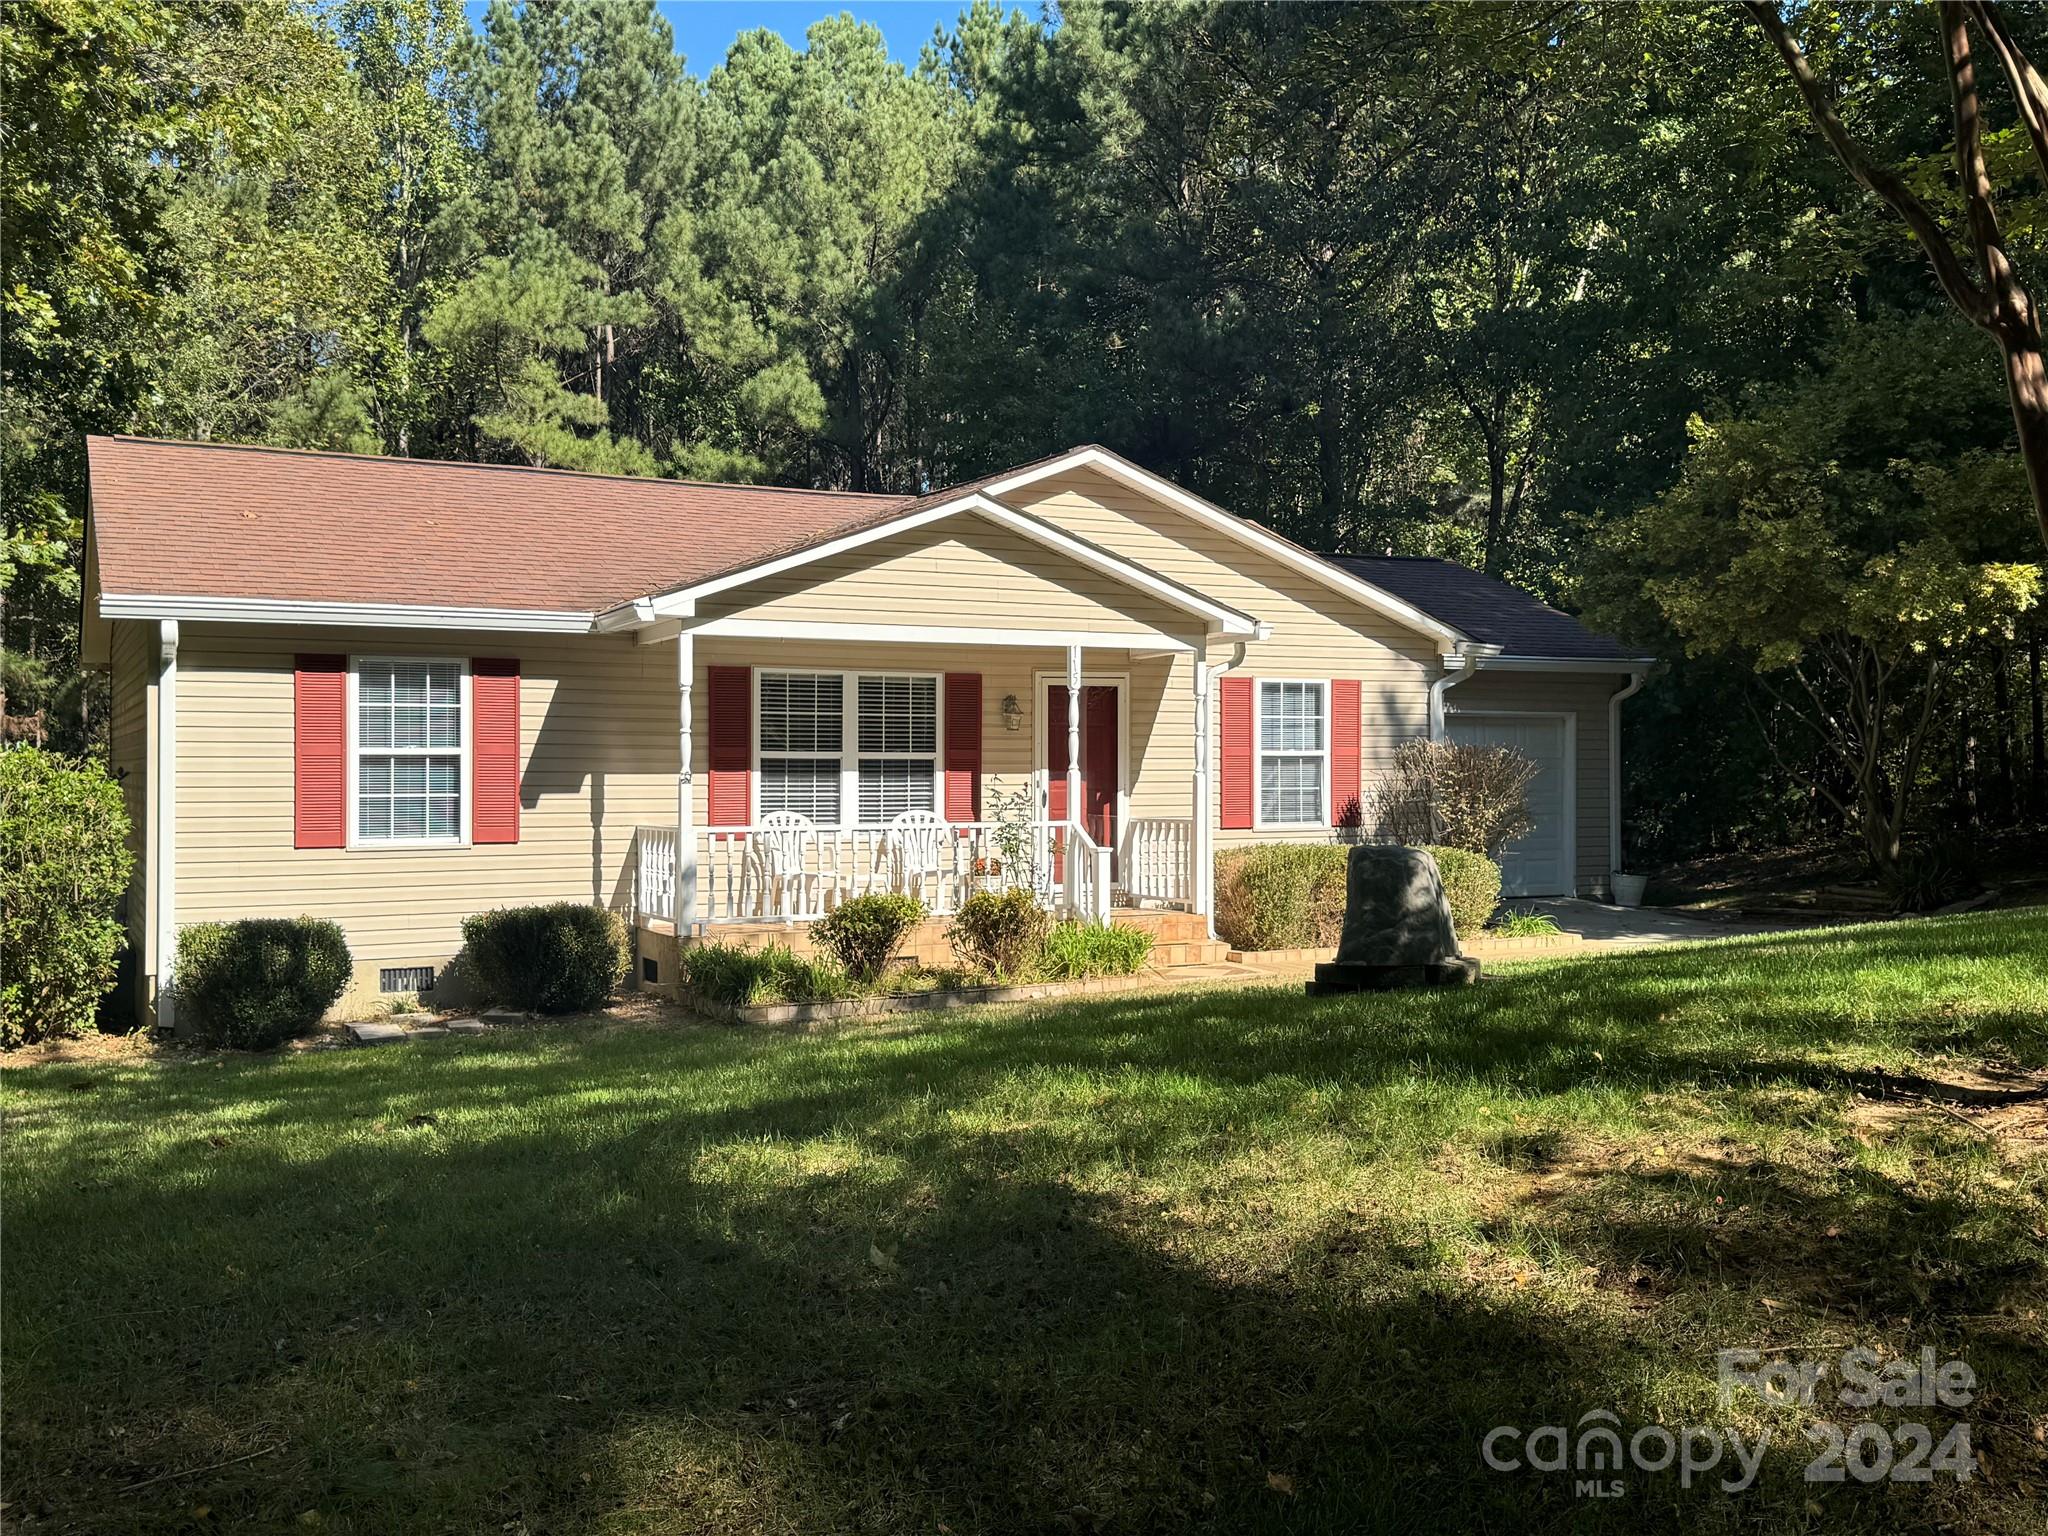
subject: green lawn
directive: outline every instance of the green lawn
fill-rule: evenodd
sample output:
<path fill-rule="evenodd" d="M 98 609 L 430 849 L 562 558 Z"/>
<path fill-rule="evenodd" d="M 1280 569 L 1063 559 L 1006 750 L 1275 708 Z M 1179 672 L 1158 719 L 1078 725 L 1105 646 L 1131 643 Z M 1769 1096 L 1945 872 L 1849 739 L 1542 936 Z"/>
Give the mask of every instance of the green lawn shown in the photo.
<path fill-rule="evenodd" d="M 8 1072 L 4 1205 L 5 1521 L 11 1530 L 587 1531 L 1277 1530 L 2041 1530 L 2048 1375 L 2048 1158 L 1941 1111 L 1871 1119 L 1855 1091 L 1873 1068 L 1940 1074 L 1981 1063 L 2048 1064 L 2048 914 L 2033 910 L 1543 964 L 1466 991 L 1306 1002 L 1295 988 L 1220 988 L 941 1016 L 824 1037 L 691 1024 L 593 1022 L 373 1051 L 42 1066 Z M 1990 1467 L 1967 1484 L 1807 1486 L 1800 1414 L 1714 1400 L 1714 1349 L 1727 1344 L 1834 1355 L 1854 1343 L 1967 1358 L 1985 1385 L 1969 1417 Z M 1632 1428 L 1662 1421 L 1775 1429 L 1758 1486 L 1738 1496 L 1650 1474 L 1613 1502 L 1574 1498 L 1569 1476 L 1487 1471 L 1478 1446 L 1493 1425 L 1571 1424 L 1600 1407 Z"/>

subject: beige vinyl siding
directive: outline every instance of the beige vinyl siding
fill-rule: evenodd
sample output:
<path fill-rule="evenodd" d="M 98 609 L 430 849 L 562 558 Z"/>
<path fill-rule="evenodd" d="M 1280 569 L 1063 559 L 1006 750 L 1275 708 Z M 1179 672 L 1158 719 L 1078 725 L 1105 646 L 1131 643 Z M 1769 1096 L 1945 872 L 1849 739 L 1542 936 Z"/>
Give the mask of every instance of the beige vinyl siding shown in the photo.
<path fill-rule="evenodd" d="M 935 646 L 931 645 L 768 640 L 710 636 L 696 643 L 693 803 L 698 826 L 706 825 L 710 744 L 704 722 L 709 667 L 738 665 L 770 670 L 934 674 L 977 671 L 982 679 L 982 735 L 983 812 L 986 819 L 993 795 L 1031 788 L 1045 728 L 1041 690 L 1045 680 L 1065 681 L 1065 648 Z M 1130 679 L 1123 696 L 1133 785 L 1126 786 L 1132 815 L 1185 816 L 1191 815 L 1192 710 L 1159 695 L 1169 669 L 1165 659 L 1133 660 L 1128 650 L 1104 649 L 1085 652 L 1086 675 Z M 1005 729 L 1001 701 L 1014 694 L 1024 717 L 1017 731 Z M 945 729 L 941 689 L 941 741 Z M 1052 766 L 1064 773 L 1063 756 Z"/>
<path fill-rule="evenodd" d="M 1251 642 L 1237 675 L 1253 678 L 1324 679 L 1355 678 L 1362 682 L 1361 761 L 1367 778 L 1387 767 L 1398 744 L 1427 731 L 1427 689 L 1438 663 L 1435 640 L 1388 619 L 1269 556 L 1090 469 L 1047 480 L 1018 493 L 1024 508 L 1139 564 L 1252 615 L 1273 627 L 1269 639 Z M 1193 740 L 1192 658 L 1181 657 L 1157 667 L 1147 686 L 1158 699 L 1157 719 L 1168 740 Z M 1188 799 L 1190 763 L 1154 757 L 1136 772 L 1133 814 L 1182 815 Z M 1312 840 L 1333 834 L 1309 831 L 1217 830 L 1217 845 L 1282 840 Z M 1212 785 L 1220 786 L 1220 731 L 1212 746 Z M 1208 659 L 1219 664 L 1230 658 L 1231 647 L 1218 642 Z"/>
<path fill-rule="evenodd" d="M 374 996 L 380 967 L 446 963 L 459 950 L 462 918 L 492 907 L 556 900 L 588 901 L 625 911 L 630 903 L 632 834 L 636 824 L 673 826 L 678 729 L 674 647 L 619 638 L 311 631 L 187 624 L 180 651 L 177 873 L 179 922 L 303 914 L 336 919 L 348 935 L 357 969 L 349 1005 L 359 1007 Z M 521 661 L 522 803 L 520 843 L 462 848 L 301 850 L 294 847 L 293 660 L 300 653 L 458 657 L 517 656 Z M 712 665 L 883 673 L 975 671 L 982 675 L 983 796 L 1030 787 L 1042 718 L 1036 686 L 1043 674 L 1065 677 L 1064 649 L 793 642 L 723 637 L 695 643 L 694 820 L 705 827 L 709 758 L 707 671 Z M 1127 651 L 1091 652 L 1088 671 L 1132 674 L 1126 698 L 1132 770 L 1147 785 L 1178 786 L 1177 796 L 1143 814 L 1187 816 L 1191 741 L 1185 704 L 1162 710 L 1153 685 L 1167 674 L 1165 661 L 1133 662 Z M 1002 701 L 1014 693 L 1025 715 L 1018 731 L 1004 728 Z"/>
<path fill-rule="evenodd" d="M 676 723 L 673 650 L 619 638 L 308 631 L 187 624 L 180 649 L 177 814 L 177 894 L 179 923 L 301 913 L 340 921 L 356 959 L 355 993 L 375 994 L 379 967 L 444 963 L 459 950 L 461 919 L 490 907 L 569 899 L 624 909 L 630 897 L 632 829 L 639 822 L 674 823 Z M 522 802 L 518 843 L 462 848 L 294 848 L 294 656 L 299 653 L 446 657 L 517 656 L 521 664 Z"/>
<path fill-rule="evenodd" d="M 749 584 L 704 605 L 702 615 L 800 621 L 902 625 L 910 632 L 918 626 L 1101 631 L 1141 637 L 1159 631 L 1189 639 L 1201 635 L 1204 620 L 984 518 L 962 515 Z"/>
<path fill-rule="evenodd" d="M 153 827 L 153 798 L 149 791 L 155 645 L 150 626 L 133 620 L 113 624 L 110 643 L 110 698 L 109 735 L 110 765 L 119 781 L 130 825 L 127 843 L 133 862 L 125 903 L 125 923 L 137 978 L 135 997 L 137 1022 L 147 1022 L 149 999 L 142 979 L 154 975 L 154 935 L 149 913 L 147 852 Z"/>
<path fill-rule="evenodd" d="M 1574 861 L 1577 890 L 1582 894 L 1605 893 L 1610 880 L 1610 818 L 1609 699 L 1628 682 L 1627 676 L 1599 673 L 1575 674 L 1508 670 L 1489 672 L 1483 670 L 1445 692 L 1446 715 L 1495 711 L 1574 714 L 1577 762 L 1573 765 L 1576 819 Z"/>

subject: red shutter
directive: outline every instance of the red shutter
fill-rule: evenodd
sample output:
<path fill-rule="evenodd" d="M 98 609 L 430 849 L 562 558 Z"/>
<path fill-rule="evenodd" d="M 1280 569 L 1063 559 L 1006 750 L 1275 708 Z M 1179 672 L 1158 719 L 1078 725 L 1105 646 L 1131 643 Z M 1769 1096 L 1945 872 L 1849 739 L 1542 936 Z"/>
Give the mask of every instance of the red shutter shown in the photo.
<path fill-rule="evenodd" d="M 295 848 L 340 848 L 345 846 L 346 688 L 347 660 L 341 655 L 300 655 L 295 658 L 294 769 Z"/>
<path fill-rule="evenodd" d="M 1330 683 L 1332 826 L 1355 827 L 1362 825 L 1362 732 L 1361 683 L 1354 679 L 1337 679 Z"/>
<path fill-rule="evenodd" d="M 751 668 L 744 666 L 712 666 L 707 669 L 708 786 L 707 791 L 707 824 L 715 826 L 743 826 L 749 822 L 751 806 L 752 720 L 753 709 Z"/>
<path fill-rule="evenodd" d="M 473 798 L 471 810 L 471 836 L 474 844 L 516 843 L 519 839 L 520 791 L 519 785 L 520 737 L 520 662 L 516 659 L 476 658 L 471 661 Z"/>
<path fill-rule="evenodd" d="M 945 730 L 944 753 L 945 779 L 944 813 L 948 821 L 958 823 L 979 821 L 982 735 L 982 676 L 977 673 L 948 673 L 944 677 L 944 708 Z"/>
<path fill-rule="evenodd" d="M 1223 829 L 1248 829 L 1253 826 L 1254 784 L 1253 717 L 1253 681 L 1250 677 L 1226 675 L 1218 680 L 1218 704 L 1221 759 L 1220 824 Z"/>

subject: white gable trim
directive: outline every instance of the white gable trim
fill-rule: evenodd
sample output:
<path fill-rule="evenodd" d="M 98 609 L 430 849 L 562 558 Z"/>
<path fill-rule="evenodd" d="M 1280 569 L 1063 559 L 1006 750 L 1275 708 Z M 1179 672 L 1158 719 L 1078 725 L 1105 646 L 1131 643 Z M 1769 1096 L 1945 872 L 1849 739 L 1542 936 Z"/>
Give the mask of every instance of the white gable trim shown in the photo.
<path fill-rule="evenodd" d="M 597 628 L 608 630 L 669 618 L 690 616 L 704 599 L 950 518 L 965 515 L 978 515 L 1204 620 L 1209 628 L 1226 635 L 1252 636 L 1259 626 L 1249 615 L 1163 577 L 1044 520 L 1008 507 L 979 492 L 970 492 L 944 502 L 731 573 L 617 607 L 597 616 Z"/>
<path fill-rule="evenodd" d="M 1262 527 L 1203 500 L 1167 480 L 1099 447 L 1087 447 L 987 484 L 986 493 L 999 498 L 1031 484 L 1079 469 L 1091 469 L 1164 503 L 1384 615 L 1434 638 L 1443 653 L 1450 654 L 1456 643 L 1473 638 L 1386 591 L 1356 577 Z"/>

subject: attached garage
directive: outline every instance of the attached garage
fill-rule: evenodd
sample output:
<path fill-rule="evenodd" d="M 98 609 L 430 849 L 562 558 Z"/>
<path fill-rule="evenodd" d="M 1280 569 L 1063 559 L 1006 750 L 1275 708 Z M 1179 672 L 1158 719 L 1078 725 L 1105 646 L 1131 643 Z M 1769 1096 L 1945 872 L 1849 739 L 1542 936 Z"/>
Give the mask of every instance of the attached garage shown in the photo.
<path fill-rule="evenodd" d="M 1504 851 L 1503 894 L 1512 897 L 1609 895 L 1622 856 L 1620 706 L 1640 685 L 1652 661 L 1510 584 L 1447 561 L 1416 557 L 1336 556 L 1333 562 L 1478 641 L 1432 685 L 1431 731 L 1453 742 L 1507 746 L 1535 760 L 1539 771 L 1528 792 L 1535 827 Z"/>
<path fill-rule="evenodd" d="M 1575 721 L 1573 715 L 1524 713 L 1459 713 L 1446 716 L 1446 734 L 1451 741 L 1465 745 L 1508 748 L 1535 762 L 1538 770 L 1526 793 L 1534 825 L 1529 832 L 1505 846 L 1500 856 L 1504 896 L 1515 897 L 1570 895 L 1574 890 L 1573 850 L 1576 846 L 1574 775 L 1569 768 L 1576 760 Z"/>

